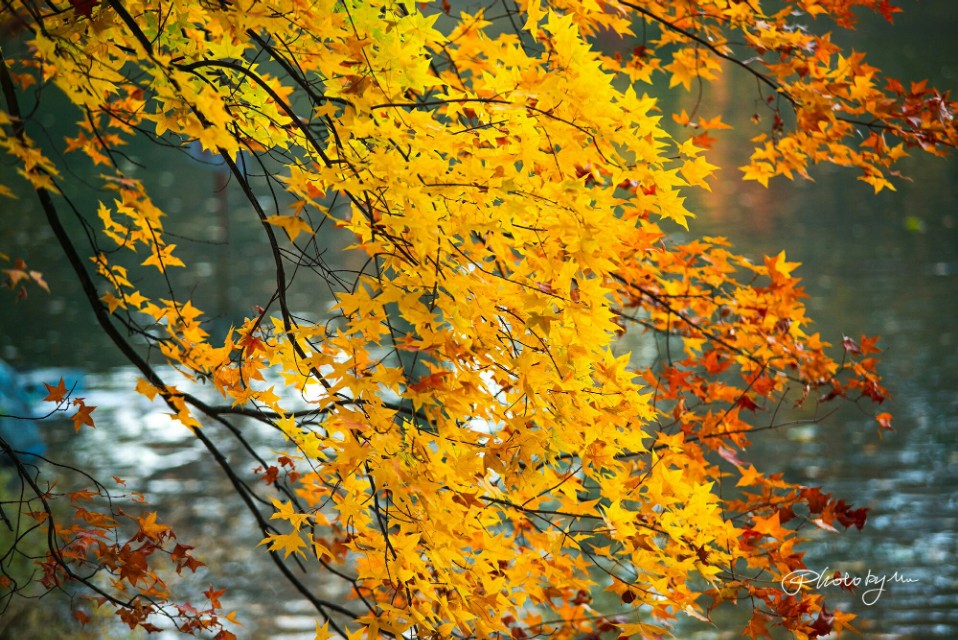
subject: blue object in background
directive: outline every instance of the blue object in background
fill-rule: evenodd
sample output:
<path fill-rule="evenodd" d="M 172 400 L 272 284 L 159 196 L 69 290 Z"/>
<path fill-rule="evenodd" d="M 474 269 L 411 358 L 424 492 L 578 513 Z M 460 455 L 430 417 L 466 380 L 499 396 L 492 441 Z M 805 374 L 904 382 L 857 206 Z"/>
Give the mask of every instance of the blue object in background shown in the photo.
<path fill-rule="evenodd" d="M 51 403 L 46 409 L 42 405 L 48 391 L 43 383 L 57 384 L 62 376 L 66 388 L 74 393 L 79 390 L 82 382 L 82 373 L 74 370 L 40 369 L 26 373 L 18 371 L 3 361 L 0 361 L 0 437 L 14 450 L 23 455 L 40 456 L 47 451 L 40 427 L 40 419 L 49 413 L 54 408 Z M 8 464 L 7 456 L 0 453 L 0 464 Z"/>
<path fill-rule="evenodd" d="M 35 420 L 30 419 L 32 416 L 31 409 L 20 383 L 19 372 L 0 360 L 0 437 L 14 450 L 20 453 L 35 456 L 44 454 L 46 448 Z M 0 464 L 9 464 L 6 454 L 0 453 Z"/>

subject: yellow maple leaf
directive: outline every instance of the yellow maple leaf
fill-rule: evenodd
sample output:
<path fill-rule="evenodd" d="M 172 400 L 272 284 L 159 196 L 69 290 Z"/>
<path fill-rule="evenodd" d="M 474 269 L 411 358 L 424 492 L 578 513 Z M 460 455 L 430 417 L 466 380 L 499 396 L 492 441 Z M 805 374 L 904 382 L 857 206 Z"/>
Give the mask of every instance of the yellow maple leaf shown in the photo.
<path fill-rule="evenodd" d="M 169 526 L 157 523 L 157 512 L 151 512 L 143 516 L 136 518 L 139 528 L 140 533 L 145 537 L 155 541 L 159 541 L 164 537 L 169 536 L 172 532 Z"/>
<path fill-rule="evenodd" d="M 767 188 L 768 180 L 775 175 L 775 171 L 773 165 L 767 162 L 754 162 L 739 168 L 743 173 L 743 179 L 756 181 Z"/>
<path fill-rule="evenodd" d="M 307 545 L 303 539 L 296 531 L 286 534 L 270 534 L 260 542 L 258 546 L 266 544 L 269 544 L 268 550 L 272 552 L 277 551 L 283 551 L 286 559 L 290 554 L 295 553 L 305 557 L 303 550 Z"/>
<path fill-rule="evenodd" d="M 706 180 L 718 167 L 707 162 L 703 155 L 693 159 L 687 160 L 680 169 L 680 173 L 691 186 L 700 186 L 709 191 L 712 191 Z"/>
<path fill-rule="evenodd" d="M 321 627 L 318 620 L 316 623 L 316 634 L 314 640 L 329 640 L 332 636 L 329 630 L 329 621 L 327 620 Z"/>
<path fill-rule="evenodd" d="M 780 521 L 780 513 L 777 511 L 771 515 L 766 517 L 758 516 L 753 516 L 753 524 L 752 529 L 758 533 L 771 537 L 777 540 L 783 540 L 792 532 L 782 527 Z"/>
<path fill-rule="evenodd" d="M 300 233 L 305 233 L 309 235 L 314 235 L 314 231 L 310 225 L 298 215 L 275 215 L 267 218 L 267 222 L 272 225 L 280 227 L 284 229 L 291 242 L 294 242 Z"/>
<path fill-rule="evenodd" d="M 172 251 L 177 245 L 173 244 L 162 246 L 155 244 L 151 244 L 151 255 L 140 264 L 143 266 L 155 266 L 159 271 L 163 272 L 170 267 L 185 267 L 185 264 L 178 258 L 172 255 Z"/>
<path fill-rule="evenodd" d="M 294 507 L 291 501 L 283 503 L 274 498 L 272 501 L 276 511 L 271 515 L 271 519 L 281 519 L 289 521 L 293 526 L 297 532 L 303 524 L 309 519 L 309 515 L 304 513 L 297 512 Z"/>
<path fill-rule="evenodd" d="M 146 397 L 151 401 L 153 401 L 159 390 L 153 385 L 144 379 L 142 378 L 138 378 L 135 390 Z"/>

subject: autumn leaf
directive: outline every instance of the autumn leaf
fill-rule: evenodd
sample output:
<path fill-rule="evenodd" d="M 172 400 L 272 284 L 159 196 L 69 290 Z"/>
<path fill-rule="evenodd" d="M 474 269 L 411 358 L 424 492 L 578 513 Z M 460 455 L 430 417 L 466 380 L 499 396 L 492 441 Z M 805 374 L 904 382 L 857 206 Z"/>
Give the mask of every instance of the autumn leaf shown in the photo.
<path fill-rule="evenodd" d="M 211 584 L 209 587 L 203 594 L 210 602 L 213 609 L 220 609 L 222 606 L 219 599 L 226 593 L 225 589 L 216 590 Z"/>
<path fill-rule="evenodd" d="M 424 376 L 415 382 L 409 384 L 409 389 L 417 393 L 426 393 L 433 390 L 441 389 L 446 381 L 453 375 L 449 372 L 438 372 Z"/>
<path fill-rule="evenodd" d="M 143 516 L 136 518 L 139 528 L 138 536 L 159 542 L 160 541 L 171 534 L 171 527 L 161 524 L 157 522 L 157 512 L 151 512 Z"/>
<path fill-rule="evenodd" d="M 705 150 L 711 149 L 716 141 L 714 137 L 709 136 L 705 131 L 691 138 L 692 142 L 698 147 Z"/>
<path fill-rule="evenodd" d="M 721 457 L 732 464 L 738 467 L 744 467 L 745 463 L 740 460 L 734 451 L 725 447 L 719 447 L 718 452 Z"/>
<path fill-rule="evenodd" d="M 328 619 L 321 627 L 318 621 L 316 623 L 316 629 L 315 640 L 328 640 L 333 637 L 329 629 L 329 624 Z"/>
<path fill-rule="evenodd" d="M 144 379 L 138 377 L 135 389 L 137 393 L 145 396 L 148 400 L 153 401 L 159 392 L 157 388 Z"/>
<path fill-rule="evenodd" d="M 99 0 L 68 0 L 74 9 L 76 15 L 91 18 L 93 9 L 99 4 Z"/>
<path fill-rule="evenodd" d="M 6 287 L 13 289 L 20 287 L 20 292 L 26 292 L 21 285 L 26 282 L 33 282 L 49 294 L 49 287 L 43 277 L 42 273 L 28 268 L 27 264 L 21 259 L 17 259 L 14 263 L 14 268 L 10 269 L 4 269 L 3 272 L 6 276 Z"/>
<path fill-rule="evenodd" d="M 776 540 L 783 540 L 789 535 L 789 531 L 781 526 L 780 519 L 780 513 L 777 511 L 770 516 L 764 517 L 753 517 L 753 524 L 751 529 L 759 534 L 770 537 Z"/>
<path fill-rule="evenodd" d="M 285 559 L 292 553 L 305 557 L 305 553 L 303 549 L 307 548 L 307 544 L 300 534 L 294 531 L 288 534 L 268 534 L 258 545 L 269 544 L 268 551 L 283 551 Z"/>
<path fill-rule="evenodd" d="M 154 266 L 161 272 L 165 272 L 166 269 L 172 267 L 185 267 L 185 264 L 178 258 L 172 255 L 172 252 L 176 247 L 175 243 L 163 246 L 155 245 L 151 246 L 151 255 L 140 264 L 143 266 Z"/>
<path fill-rule="evenodd" d="M 188 545 L 177 544 L 171 553 L 170 559 L 176 564 L 176 570 L 178 574 L 185 568 L 195 573 L 198 568 L 206 565 L 192 556 L 188 553 L 194 548 Z"/>
<path fill-rule="evenodd" d="M 95 429 L 94 421 L 91 414 L 96 407 L 86 405 L 81 397 L 73 400 L 73 405 L 79 407 L 70 419 L 74 425 L 75 431 L 79 432 L 79 430 L 85 425 Z"/>
<path fill-rule="evenodd" d="M 44 383 L 44 385 L 48 393 L 44 398 L 44 401 L 53 402 L 59 404 L 68 398 L 69 391 L 66 389 L 63 377 L 61 377 L 58 384 L 54 386 Z"/>
<path fill-rule="evenodd" d="M 891 424 L 892 420 L 892 415 L 887 412 L 883 412 L 876 415 L 875 418 L 879 425 L 879 434 L 883 431 L 895 431 Z"/>
<path fill-rule="evenodd" d="M 296 512 L 291 501 L 284 503 L 274 499 L 273 504 L 276 511 L 272 514 L 271 519 L 281 519 L 289 521 L 297 531 L 304 525 L 309 518 L 309 514 L 300 513 Z"/>
<path fill-rule="evenodd" d="M 772 281 L 773 286 L 787 286 L 791 279 L 791 272 L 796 268 L 800 266 L 800 263 L 794 262 L 791 263 L 786 261 L 785 251 L 781 251 L 775 258 L 766 256 L 764 260 L 767 271 L 769 276 Z"/>
<path fill-rule="evenodd" d="M 833 628 L 834 616 L 828 614 L 824 606 L 811 626 L 812 632 L 809 637 L 821 637 L 831 635 Z"/>
<path fill-rule="evenodd" d="M 313 229 L 304 219 L 297 215 L 290 216 L 288 215 L 275 215 L 265 219 L 269 224 L 283 228 L 287 234 L 291 242 L 294 242 L 300 233 L 305 233 L 310 236 L 314 235 Z"/>

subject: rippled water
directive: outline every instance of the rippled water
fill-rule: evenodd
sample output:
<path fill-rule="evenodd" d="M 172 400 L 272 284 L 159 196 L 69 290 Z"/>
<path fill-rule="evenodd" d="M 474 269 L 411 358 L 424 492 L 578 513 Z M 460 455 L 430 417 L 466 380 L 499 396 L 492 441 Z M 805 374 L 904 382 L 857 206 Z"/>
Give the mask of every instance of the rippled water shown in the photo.
<path fill-rule="evenodd" d="M 234 489 L 200 442 L 184 426 L 172 421 L 164 404 L 130 393 L 139 372 L 125 367 L 85 376 L 82 394 L 88 404 L 95 406 L 96 428 L 74 436 L 72 425 L 64 420 L 45 424 L 50 455 L 62 464 L 75 465 L 90 471 L 110 487 L 112 474 L 125 480 L 127 490 L 143 492 L 151 504 L 144 506 L 120 502 L 122 509 L 158 511 L 160 521 L 173 525 L 179 542 L 196 546 L 195 556 L 208 565 L 178 587 L 180 593 L 198 593 L 211 584 L 228 590 L 222 601 L 226 610 L 236 609 L 244 626 L 237 632 L 243 638 L 314 638 L 313 610 L 280 578 L 263 547 L 255 548 L 262 537 L 249 513 L 235 499 Z M 263 482 L 252 472 L 259 464 L 250 459 L 242 445 L 222 432 L 222 428 L 212 424 L 203 427 L 242 478 L 251 483 Z M 237 422 L 246 440 L 265 451 L 284 447 L 282 436 L 252 420 Z M 200 387 L 189 390 L 208 401 L 217 401 Z M 339 597 L 328 588 L 313 584 L 325 597 Z"/>

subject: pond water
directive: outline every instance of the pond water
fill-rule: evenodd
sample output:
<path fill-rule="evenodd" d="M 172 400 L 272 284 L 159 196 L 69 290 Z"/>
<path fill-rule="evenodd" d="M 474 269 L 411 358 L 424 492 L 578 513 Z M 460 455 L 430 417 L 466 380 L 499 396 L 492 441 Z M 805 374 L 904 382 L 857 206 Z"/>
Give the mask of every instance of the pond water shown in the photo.
<path fill-rule="evenodd" d="M 838 345 L 844 335 L 882 335 L 882 371 L 893 396 L 887 403 L 896 431 L 879 438 L 874 420 L 853 409 L 842 411 L 819 425 L 790 428 L 758 437 L 749 455 L 767 469 L 784 470 L 787 479 L 823 487 L 870 511 L 865 531 L 822 536 L 805 561 L 813 569 L 889 578 L 879 600 L 866 605 L 861 596 L 829 589 L 830 600 L 859 614 L 864 638 L 910 639 L 958 637 L 958 263 L 958 160 L 915 159 L 903 168 L 915 181 L 898 183 L 898 192 L 875 195 L 849 172 L 831 169 L 816 170 L 814 183 L 774 182 L 769 189 L 742 184 L 733 168 L 714 179 L 712 193 L 698 199 L 692 232 L 728 236 L 740 251 L 756 258 L 785 249 L 790 261 L 801 261 L 812 313 L 824 338 Z M 67 463 L 81 465 L 102 476 L 118 475 L 147 496 L 209 565 L 197 579 L 230 588 L 226 606 L 240 609 L 243 638 L 312 638 L 311 609 L 282 587 L 264 553 L 251 547 L 257 536 L 248 516 L 223 504 L 232 489 L 195 440 L 168 419 L 163 409 L 129 393 L 136 376 L 97 332 L 67 274 L 50 251 L 51 239 L 39 220 L 23 229 L 21 220 L 39 217 L 35 205 L 25 198 L 14 233 L 9 221 L 0 223 L 3 245 L 18 244 L 32 265 L 43 270 L 55 291 L 50 297 L 34 296 L 0 318 L 0 357 L 24 369 L 39 366 L 75 367 L 86 371 L 84 395 L 97 409 L 97 429 L 71 438 L 65 425 L 48 425 L 50 454 Z M 173 213 L 202 210 L 185 249 L 201 256 L 197 296 L 226 324 L 249 312 L 234 302 L 257 299 L 256 274 L 267 267 L 246 261 L 242 246 L 256 231 L 239 207 L 221 219 L 222 197 L 214 192 L 215 170 L 180 176 L 166 172 L 154 177 L 160 191 L 176 184 L 175 195 L 160 203 Z M 869 21 L 856 36 L 856 47 L 876 53 L 868 58 L 900 78 L 929 77 L 938 85 L 954 85 L 958 76 L 958 45 L 952 36 L 958 15 L 948 0 L 908 8 L 893 33 Z M 751 89 L 733 78 L 704 97 L 707 104 L 727 104 L 726 118 L 745 132 L 738 138 L 721 138 L 710 161 L 730 168 L 745 164 L 749 114 L 737 111 L 734 96 Z M 249 473 L 254 466 L 238 443 L 226 453 Z M 254 441 L 280 444 L 274 434 L 245 425 Z M 740 633 L 713 628 L 697 634 L 701 638 L 734 638 Z M 23 325 L 20 313 L 49 321 Z M 890 582 L 895 573 L 914 582 Z"/>

